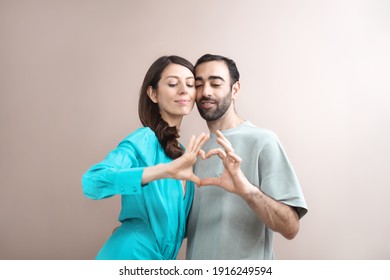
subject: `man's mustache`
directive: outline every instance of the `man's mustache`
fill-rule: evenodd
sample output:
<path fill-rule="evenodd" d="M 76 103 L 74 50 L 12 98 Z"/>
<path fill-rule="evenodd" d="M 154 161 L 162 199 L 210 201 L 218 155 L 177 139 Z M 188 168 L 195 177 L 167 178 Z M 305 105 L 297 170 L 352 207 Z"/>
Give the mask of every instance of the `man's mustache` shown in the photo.
<path fill-rule="evenodd" d="M 199 102 L 197 103 L 206 102 L 211 102 L 216 103 L 218 102 L 214 99 L 209 97 L 203 97 L 197 101 Z"/>

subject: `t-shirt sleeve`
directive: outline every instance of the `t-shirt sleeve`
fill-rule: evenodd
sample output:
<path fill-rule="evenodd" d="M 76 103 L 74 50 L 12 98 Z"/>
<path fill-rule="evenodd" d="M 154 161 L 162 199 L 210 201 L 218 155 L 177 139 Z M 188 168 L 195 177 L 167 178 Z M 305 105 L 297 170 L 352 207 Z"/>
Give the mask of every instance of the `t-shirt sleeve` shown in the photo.
<path fill-rule="evenodd" d="M 142 175 L 144 168 L 139 166 L 136 152 L 129 141 L 124 141 L 119 144 L 117 148 L 111 151 L 104 160 L 92 166 L 82 177 L 82 187 L 85 196 L 92 199 L 104 199 L 119 194 L 131 194 L 136 195 L 141 193 L 141 187 Z"/>
<path fill-rule="evenodd" d="M 287 155 L 278 138 L 275 134 L 270 134 L 259 155 L 259 168 L 261 180 L 260 188 L 264 193 L 278 201 L 282 202 L 295 208 L 300 218 L 304 216 L 307 212 L 307 206 L 302 192 L 301 187 L 294 170 L 287 156 Z"/>

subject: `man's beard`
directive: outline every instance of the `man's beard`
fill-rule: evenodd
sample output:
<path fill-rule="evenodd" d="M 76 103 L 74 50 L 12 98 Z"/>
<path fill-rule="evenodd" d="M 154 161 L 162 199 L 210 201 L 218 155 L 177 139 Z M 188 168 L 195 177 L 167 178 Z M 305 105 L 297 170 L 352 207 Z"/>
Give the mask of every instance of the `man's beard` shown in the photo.
<path fill-rule="evenodd" d="M 207 121 L 214 121 L 220 119 L 226 112 L 230 106 L 232 101 L 231 97 L 232 93 L 230 92 L 226 97 L 219 101 L 208 97 L 203 97 L 199 100 L 197 100 L 197 107 L 201 117 Z M 215 109 L 202 108 L 201 105 L 200 105 L 202 101 L 213 101 L 216 107 Z"/>

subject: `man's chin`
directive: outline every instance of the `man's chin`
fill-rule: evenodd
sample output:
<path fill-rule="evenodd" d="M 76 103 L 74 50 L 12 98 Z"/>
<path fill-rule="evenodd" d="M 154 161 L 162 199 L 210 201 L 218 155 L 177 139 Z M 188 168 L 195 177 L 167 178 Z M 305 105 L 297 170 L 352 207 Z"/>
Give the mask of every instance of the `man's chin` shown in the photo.
<path fill-rule="evenodd" d="M 218 119 L 219 118 L 214 115 L 206 114 L 204 114 L 200 113 L 201 117 L 206 121 L 214 121 Z"/>
<path fill-rule="evenodd" d="M 217 114 L 215 110 L 205 109 L 204 108 L 200 108 L 200 106 L 197 106 L 198 111 L 201 117 L 206 121 L 214 121 L 220 118 L 221 116 Z"/>

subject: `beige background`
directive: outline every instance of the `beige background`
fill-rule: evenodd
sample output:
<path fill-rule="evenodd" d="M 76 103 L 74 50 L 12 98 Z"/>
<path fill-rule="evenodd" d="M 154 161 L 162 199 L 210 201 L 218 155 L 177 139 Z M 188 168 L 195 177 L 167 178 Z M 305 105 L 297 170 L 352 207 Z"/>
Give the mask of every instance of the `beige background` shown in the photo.
<path fill-rule="evenodd" d="M 124 137 L 139 126 L 137 111 L 138 91 L 147 68 L 159 56 L 165 54 L 179 54 L 194 62 L 201 55 L 208 52 L 226 55 L 236 60 L 242 76 L 242 91 L 236 107 L 242 117 L 276 132 L 284 145 L 300 179 L 311 212 L 302 219 L 300 233 L 293 241 L 286 241 L 277 234 L 275 247 L 278 259 L 390 259 L 389 187 L 390 161 L 390 2 L 375 0 L 351 1 L 267 1 L 249 0 L 233 1 L 179 0 L 157 1 L 80 1 L 34 1 L 0 0 L 0 259 L 92 259 L 117 223 L 120 202 L 119 197 L 98 201 L 86 200 L 81 189 L 81 176 L 90 165 L 99 161 Z M 196 110 L 183 122 L 182 135 L 185 144 L 190 134 L 208 130 Z"/>

